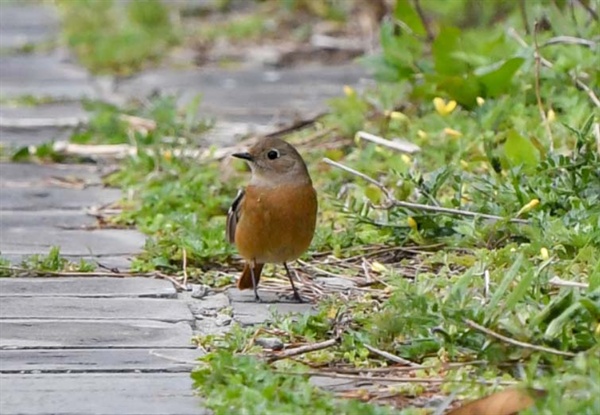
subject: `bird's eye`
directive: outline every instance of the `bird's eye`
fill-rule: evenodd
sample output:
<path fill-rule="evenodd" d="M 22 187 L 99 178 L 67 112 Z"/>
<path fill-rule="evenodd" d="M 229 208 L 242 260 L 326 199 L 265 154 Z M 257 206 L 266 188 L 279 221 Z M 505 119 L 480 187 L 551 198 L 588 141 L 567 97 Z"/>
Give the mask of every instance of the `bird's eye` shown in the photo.
<path fill-rule="evenodd" d="M 280 155 L 278 151 L 273 149 L 274 150 L 270 150 L 267 154 L 268 159 L 273 160 L 279 157 Z"/>

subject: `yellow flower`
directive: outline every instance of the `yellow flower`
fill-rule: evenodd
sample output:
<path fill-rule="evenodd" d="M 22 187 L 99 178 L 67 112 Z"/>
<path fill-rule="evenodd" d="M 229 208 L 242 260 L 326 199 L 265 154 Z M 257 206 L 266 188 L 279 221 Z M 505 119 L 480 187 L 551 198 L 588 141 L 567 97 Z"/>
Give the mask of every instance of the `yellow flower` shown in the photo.
<path fill-rule="evenodd" d="M 417 133 L 418 136 L 422 139 L 423 139 L 427 138 L 427 134 L 426 132 L 422 130 L 418 130 Z"/>
<path fill-rule="evenodd" d="M 417 223 L 415 219 L 409 216 L 407 219 L 408 226 L 412 229 L 415 230 L 417 230 Z"/>
<path fill-rule="evenodd" d="M 450 101 L 446 103 L 445 100 L 439 97 L 435 97 L 433 101 L 434 106 L 436 110 L 440 115 L 444 116 L 449 114 L 454 111 L 457 106 L 457 102 L 453 100 Z"/>
<path fill-rule="evenodd" d="M 540 203 L 539 199 L 532 199 L 532 200 L 522 207 L 516 215 L 517 217 L 523 214 L 528 212 L 534 208 Z"/>
<path fill-rule="evenodd" d="M 547 121 L 550 123 L 554 122 L 556 118 L 556 115 L 554 111 L 550 108 L 547 113 Z"/>
<path fill-rule="evenodd" d="M 401 156 L 401 160 L 406 164 L 410 164 L 412 162 L 411 158 L 407 155 L 406 154 L 402 154 Z"/>
<path fill-rule="evenodd" d="M 462 135 L 462 133 L 456 130 L 447 127 L 443 130 L 445 134 L 455 138 L 463 136 Z"/>
<path fill-rule="evenodd" d="M 543 247 L 540 250 L 540 254 L 542 259 L 544 260 L 548 260 L 549 258 L 549 253 L 547 248 Z"/>
<path fill-rule="evenodd" d="M 482 97 L 477 97 L 476 100 L 477 103 L 480 107 L 484 105 L 485 101 Z"/>
<path fill-rule="evenodd" d="M 388 110 L 384 112 L 384 115 L 389 118 L 395 120 L 407 120 L 408 118 L 405 114 L 399 111 L 390 111 Z"/>
<path fill-rule="evenodd" d="M 343 88 L 343 90 L 346 96 L 351 97 L 355 96 L 356 94 L 355 90 L 351 87 L 347 85 L 346 84 Z"/>
<path fill-rule="evenodd" d="M 171 160 L 173 155 L 171 151 L 172 150 L 167 150 L 163 152 L 163 157 L 166 161 L 170 161 Z"/>

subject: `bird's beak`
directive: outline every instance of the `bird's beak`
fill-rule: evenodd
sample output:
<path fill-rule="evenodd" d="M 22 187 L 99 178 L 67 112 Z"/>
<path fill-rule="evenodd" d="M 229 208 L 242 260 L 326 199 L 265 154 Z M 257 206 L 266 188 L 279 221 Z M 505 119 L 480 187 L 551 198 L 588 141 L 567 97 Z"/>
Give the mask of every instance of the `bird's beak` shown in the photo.
<path fill-rule="evenodd" d="M 236 153 L 232 154 L 232 156 L 237 158 L 242 159 L 249 161 L 253 161 L 254 160 L 251 154 L 247 152 L 243 152 L 241 153 Z"/>

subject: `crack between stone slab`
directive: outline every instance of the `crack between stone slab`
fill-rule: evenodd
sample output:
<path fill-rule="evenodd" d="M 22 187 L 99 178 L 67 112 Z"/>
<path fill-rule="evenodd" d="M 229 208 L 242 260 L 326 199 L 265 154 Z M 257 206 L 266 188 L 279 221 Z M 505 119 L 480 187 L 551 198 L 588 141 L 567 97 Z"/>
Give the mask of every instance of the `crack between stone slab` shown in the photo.
<path fill-rule="evenodd" d="M 181 367 L 177 367 L 161 369 L 97 369 L 67 369 L 61 370 L 57 369 L 49 370 L 41 369 L 19 370 L 0 370 L 0 374 L 8 375 L 13 374 L 17 375 L 26 374 L 36 375 L 43 374 L 83 374 L 87 373 L 94 374 L 100 374 L 104 373 L 111 374 L 148 373 L 189 373 L 192 366 L 193 365 L 181 363 Z"/>
<path fill-rule="evenodd" d="M 58 294 L 54 295 L 50 294 L 43 294 L 25 293 L 23 294 L 0 294 L 0 299 L 5 298 L 54 298 L 58 297 L 63 298 L 69 298 L 104 299 L 134 299 L 138 298 L 151 299 L 170 299 L 177 300 L 176 294 L 130 294 L 132 295 L 124 294 L 110 294 L 102 295 L 84 294 L 86 293 L 68 295 L 62 294 Z M 94 274 L 90 274 L 88 278 L 92 278 Z M 113 278 L 127 278 L 125 277 L 110 277 Z M 189 320 L 180 320 L 184 322 Z M 36 277 L 40 279 L 44 277 Z"/>
<path fill-rule="evenodd" d="M 190 350 L 199 349 L 191 344 L 188 346 L 178 346 L 172 345 L 158 346 L 154 346 L 150 348 L 146 346 L 127 346 L 123 345 L 113 346 L 102 346 L 94 345 L 87 346 L 83 345 L 73 346 L 50 346 L 46 345 L 34 346 L 26 346 L 12 347 L 8 346 L 0 347 L 0 350 L 5 351 L 16 351 L 39 350 L 53 350 L 51 351 L 63 350 L 67 351 L 78 350 L 86 351 L 93 350 L 118 350 L 122 349 L 133 350 L 173 350 L 173 349 Z"/>

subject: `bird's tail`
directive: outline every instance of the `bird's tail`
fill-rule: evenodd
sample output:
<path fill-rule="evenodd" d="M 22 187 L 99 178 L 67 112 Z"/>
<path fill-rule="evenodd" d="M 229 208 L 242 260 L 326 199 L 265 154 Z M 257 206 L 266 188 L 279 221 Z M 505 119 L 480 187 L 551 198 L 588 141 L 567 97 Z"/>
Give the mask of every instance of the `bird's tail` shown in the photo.
<path fill-rule="evenodd" d="M 237 284 L 238 289 L 242 290 L 247 289 L 252 289 L 254 288 L 252 280 L 251 265 L 246 263 Z M 263 268 L 264 264 L 255 264 L 253 269 L 255 280 L 256 285 L 258 285 L 260 278 L 261 272 Z"/>

